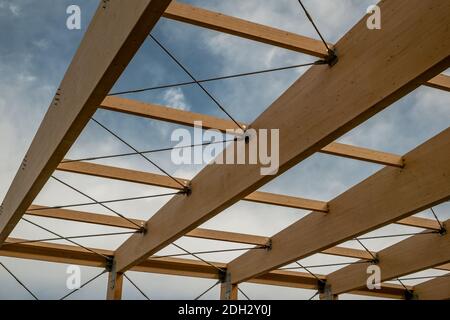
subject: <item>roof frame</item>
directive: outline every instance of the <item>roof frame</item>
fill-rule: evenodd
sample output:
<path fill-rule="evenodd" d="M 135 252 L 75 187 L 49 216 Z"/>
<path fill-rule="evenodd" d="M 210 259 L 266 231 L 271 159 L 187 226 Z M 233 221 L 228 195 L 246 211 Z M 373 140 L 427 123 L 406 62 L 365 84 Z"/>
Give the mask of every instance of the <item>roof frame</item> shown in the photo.
<path fill-rule="evenodd" d="M 152 254 L 182 236 L 259 245 L 270 245 L 270 250 L 250 251 L 226 265 L 220 264 L 229 274 L 237 299 L 237 284 L 244 281 L 301 288 L 318 289 L 317 279 L 308 274 L 273 269 L 302 257 L 318 252 L 354 258 L 368 258 L 369 252 L 335 246 L 345 240 L 391 222 L 439 231 L 439 223 L 409 215 L 450 198 L 449 169 L 444 166 L 450 159 L 450 128 L 403 157 L 392 154 L 334 142 L 337 138 L 421 85 L 450 91 L 450 77 L 439 73 L 450 66 L 450 43 L 441 39 L 450 39 L 448 15 L 450 4 L 432 0 L 426 3 L 416 0 L 416 5 L 400 0 L 396 2 L 382 1 L 380 5 L 387 21 L 379 32 L 368 32 L 363 19 L 332 48 L 338 50 L 339 62 L 333 67 L 313 66 L 249 127 L 254 128 L 279 128 L 286 131 L 281 134 L 282 155 L 279 175 L 316 152 L 324 153 L 388 166 L 330 202 L 319 201 L 255 191 L 274 177 L 260 177 L 258 166 L 230 167 L 207 166 L 193 181 L 179 180 L 192 185 L 192 195 L 176 196 L 145 224 L 153 232 L 134 235 L 115 252 L 94 249 L 114 258 L 116 271 L 111 271 L 107 299 L 121 299 L 122 273 L 128 270 L 210 278 L 219 278 L 217 270 L 200 262 L 183 259 L 148 259 Z M 7 238 L 24 213 L 36 216 L 136 229 L 115 217 L 78 211 L 48 209 L 37 211 L 31 204 L 54 170 L 58 170 L 162 187 L 180 189 L 171 179 L 155 174 L 89 163 L 61 161 L 97 108 L 191 126 L 194 120 L 203 120 L 204 127 L 222 130 L 236 127 L 231 121 L 116 97 L 105 97 L 161 16 L 325 59 L 329 55 L 320 41 L 266 26 L 168 0 L 142 0 L 132 4 L 121 0 L 110 3 L 101 4 L 66 74 L 0 209 L 0 244 L 6 241 L 8 245 L 0 249 L 0 255 L 56 262 L 106 267 L 106 261 L 80 248 L 46 243 L 9 244 L 17 240 Z M 262 203 L 314 211 L 315 215 L 309 215 L 271 238 L 252 235 L 196 228 L 200 224 L 241 199 Z M 426 252 L 427 246 L 438 243 L 448 247 L 448 235 L 433 235 L 431 240 L 415 236 L 377 253 L 381 264 L 393 259 L 401 260 L 402 266 L 395 268 L 389 263 L 386 279 L 432 267 L 449 271 L 448 257 L 437 251 Z M 361 265 L 353 265 L 319 278 L 331 285 L 331 293 L 338 294 L 349 291 L 358 294 L 397 298 L 405 297 L 404 287 L 384 283 L 381 291 L 373 292 L 361 286 L 361 279 L 349 279 L 348 272 L 361 269 Z M 321 243 L 308 247 L 308 240 L 282 253 L 279 244 L 317 230 L 315 222 L 336 227 Z M 448 298 L 449 280 L 437 278 L 413 287 L 419 298 Z M 382 208 L 386 210 L 367 223 L 359 221 L 354 209 L 345 210 L 345 200 L 359 195 L 373 205 L 367 212 Z M 430 258 L 412 262 L 413 252 L 419 247 Z M 399 203 L 390 200 L 388 208 L 373 202 L 374 190 L 376 199 L 385 201 L 397 197 Z M 352 230 L 345 227 L 351 216 L 355 219 Z M 214 185 L 214 179 L 223 179 L 223 186 Z M 308 119 L 309 123 L 298 124 L 294 119 Z M 335 105 L 331 109 L 327 104 L 334 96 Z M 337 217 L 342 216 L 341 224 L 335 224 Z M 186 218 L 180 211 L 190 211 Z M 423 185 L 429 188 L 428 192 L 422 192 Z M 425 9 L 429 13 L 425 18 L 422 13 Z M 303 232 L 292 236 L 297 229 Z M 414 40 L 416 47 L 408 46 Z M 423 49 L 430 53 L 424 57 Z M 374 49 L 370 55 L 365 51 Z"/>

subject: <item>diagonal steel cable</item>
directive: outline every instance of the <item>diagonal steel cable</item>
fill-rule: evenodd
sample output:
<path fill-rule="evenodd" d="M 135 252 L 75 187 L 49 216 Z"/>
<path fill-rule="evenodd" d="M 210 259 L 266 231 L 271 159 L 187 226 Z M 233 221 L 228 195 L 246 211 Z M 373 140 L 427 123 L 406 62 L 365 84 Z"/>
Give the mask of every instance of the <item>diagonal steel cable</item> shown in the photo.
<path fill-rule="evenodd" d="M 123 276 L 138 290 L 147 300 L 151 300 L 136 284 L 134 281 L 132 281 L 124 272 Z"/>
<path fill-rule="evenodd" d="M 230 252 L 245 251 L 250 250 L 267 249 L 267 247 L 265 246 L 255 246 L 257 247 L 241 248 L 228 249 L 218 250 L 203 251 L 188 253 L 172 254 L 168 255 L 156 256 L 151 257 L 154 259 L 157 259 L 173 257 L 176 257 L 190 255 L 196 254 L 194 255 L 204 254 L 223 253 Z"/>
<path fill-rule="evenodd" d="M 355 239 L 364 249 L 372 258 L 373 259 L 372 262 L 376 263 L 378 262 L 378 258 L 371 252 L 373 251 L 371 251 L 364 245 L 360 239 L 356 238 Z"/>
<path fill-rule="evenodd" d="M 21 281 L 19 279 L 14 273 L 1 262 L 0 263 L 0 264 L 15 280 L 31 295 L 35 300 L 39 300 L 35 294 Z"/>
<path fill-rule="evenodd" d="M 207 293 L 215 287 L 221 282 L 219 281 L 216 282 L 216 283 L 211 286 L 198 296 L 193 300 L 198 300 Z"/>
<path fill-rule="evenodd" d="M 361 264 L 370 263 L 371 261 L 372 260 L 369 260 L 365 261 L 359 261 L 343 263 L 324 264 L 322 265 L 313 265 L 301 267 L 288 267 L 278 269 L 280 270 L 291 270 L 309 268 L 307 269 L 316 268 L 328 267 L 339 266 L 352 265 L 357 264 Z"/>
<path fill-rule="evenodd" d="M 445 231 L 445 227 L 444 226 L 439 219 L 436 214 L 433 208 L 431 206 L 430 209 L 433 215 L 440 227 L 441 232 L 444 231 Z"/>
<path fill-rule="evenodd" d="M 196 254 L 188 251 L 175 243 L 172 243 L 172 245 L 188 254 L 203 262 L 208 265 L 213 267 L 219 271 L 222 272 L 226 271 L 224 269 L 217 266 L 211 263 L 200 257 Z"/>
<path fill-rule="evenodd" d="M 91 120 L 101 127 L 106 131 L 109 133 L 128 147 L 138 154 L 148 162 L 154 166 L 159 170 L 170 178 L 178 184 L 185 190 L 188 187 L 182 183 L 171 175 L 165 170 L 160 166 L 153 161 L 135 148 L 118 135 L 111 130 L 107 127 L 92 117 Z"/>
<path fill-rule="evenodd" d="M 320 291 L 316 291 L 314 295 L 309 298 L 308 300 L 313 300 L 316 296 L 320 294 Z"/>
<path fill-rule="evenodd" d="M 324 283 L 324 280 L 321 279 L 307 268 L 305 267 L 300 263 L 296 261 L 295 263 L 303 269 L 305 270 L 311 275 L 315 278 L 321 283 Z"/>
<path fill-rule="evenodd" d="M 139 152 L 141 153 L 134 152 L 117 154 L 113 155 L 101 156 L 85 158 L 66 160 L 60 163 L 71 163 L 85 161 L 91 161 L 104 159 L 108 159 L 128 156 L 139 155 L 140 153 L 145 154 L 169 151 L 188 148 L 192 148 L 211 145 L 216 144 L 222 144 L 236 141 L 236 139 L 229 140 L 217 141 L 212 141 L 206 142 L 199 144 L 195 144 L 183 146 L 179 146 L 163 148 L 144 151 Z"/>
<path fill-rule="evenodd" d="M 25 244 L 41 242 L 45 242 L 61 240 L 78 239 L 90 238 L 103 237 L 109 236 L 126 235 L 138 233 L 140 232 L 134 231 L 133 232 L 129 231 L 127 232 L 123 232 L 107 233 L 99 234 L 87 235 L 75 236 L 61 237 L 53 238 L 49 238 L 34 240 L 30 240 L 11 242 L 1 244 L 0 247 L 8 246 L 12 245 Z"/>
<path fill-rule="evenodd" d="M 58 206 L 55 206 L 36 208 L 26 210 L 29 212 L 42 211 L 57 209 L 60 209 L 76 207 L 88 206 L 97 204 L 101 204 L 116 203 L 129 201 L 140 200 L 155 198 L 174 195 L 180 194 L 184 194 L 181 192 L 172 192 L 170 193 L 159 194 L 153 195 L 143 196 L 118 199 L 102 201 L 85 203 L 74 204 Z"/>
<path fill-rule="evenodd" d="M 246 299 L 250 301 L 251 300 L 247 294 L 238 286 L 238 291 L 243 294 Z"/>
<path fill-rule="evenodd" d="M 34 226 L 39 228 L 56 236 L 67 241 L 80 247 L 90 252 L 100 256 L 104 258 L 108 261 L 111 259 L 110 257 L 100 253 L 96 251 L 86 247 L 80 244 L 61 235 L 53 231 L 27 219 L 23 217 L 22 216 L 22 220 Z"/>
<path fill-rule="evenodd" d="M 228 117 L 241 129 L 245 132 L 245 128 L 241 126 L 221 104 L 222 103 L 219 103 L 217 99 L 212 96 L 209 92 L 187 69 L 166 47 L 151 34 L 149 36 L 167 55 L 186 73 L 199 87 Z"/>
<path fill-rule="evenodd" d="M 388 238 L 399 237 L 414 236 L 425 235 L 434 234 L 438 234 L 441 232 L 439 231 L 430 231 L 428 232 L 409 233 L 408 233 L 393 235 L 372 236 L 366 237 L 360 237 L 357 239 L 362 240 L 370 240 Z M 354 239 L 355 241 L 357 240 L 355 239 Z"/>
<path fill-rule="evenodd" d="M 301 0 L 298 0 L 299 3 L 308 19 L 311 23 L 314 28 L 318 34 L 320 38 L 325 46 L 329 54 L 334 54 L 333 50 L 330 48 L 328 44 L 325 40 L 314 21 L 312 17 L 304 5 Z"/>
<path fill-rule="evenodd" d="M 52 178 L 62 184 L 71 189 L 84 196 L 88 198 L 96 204 L 99 205 L 108 210 L 132 224 L 136 226 L 140 229 L 143 227 L 139 225 L 132 220 L 128 218 L 104 204 L 101 203 L 92 197 L 83 192 L 67 183 L 58 178 L 54 177 L 56 176 L 51 176 Z"/>
<path fill-rule="evenodd" d="M 76 292 L 80 290 L 95 280 L 107 272 L 106 268 L 105 270 L 104 270 L 100 273 L 89 280 L 83 284 L 78 288 L 73 290 L 72 291 L 61 298 L 58 300 L 64 300 L 68 297 L 75 293 Z"/>
<path fill-rule="evenodd" d="M 215 77 L 196 81 L 189 81 L 163 85 L 131 90 L 116 92 L 109 94 L 109 96 L 114 96 L 135 93 L 139 93 L 149 91 L 164 89 L 189 85 L 200 83 L 204 83 L 216 81 L 236 78 L 262 74 L 280 71 L 293 69 L 315 65 L 322 64 L 324 63 L 320 60 L 315 62 L 295 65 L 275 68 L 261 70 L 250 72 L 240 73 L 231 75 Z"/>

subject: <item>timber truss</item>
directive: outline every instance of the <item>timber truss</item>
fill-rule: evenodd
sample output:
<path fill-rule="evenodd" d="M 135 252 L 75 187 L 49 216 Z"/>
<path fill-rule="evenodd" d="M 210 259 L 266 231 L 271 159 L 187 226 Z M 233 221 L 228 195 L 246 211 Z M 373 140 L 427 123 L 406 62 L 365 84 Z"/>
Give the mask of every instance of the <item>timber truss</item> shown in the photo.
<path fill-rule="evenodd" d="M 450 222 L 421 218 L 413 215 L 450 199 L 450 127 L 403 156 L 334 142 L 338 138 L 422 85 L 450 91 L 450 77 L 442 74 L 450 65 L 450 2 L 439 0 L 408 0 L 382 1 L 378 4 L 383 14 L 383 29 L 375 31 L 367 29 L 365 17 L 334 45 L 270 27 L 169 0 L 102 1 L 0 208 L 0 256 L 100 267 L 109 274 L 107 299 L 121 299 L 122 282 L 127 270 L 214 279 L 221 283 L 221 299 L 237 299 L 240 283 L 248 282 L 315 290 L 324 299 L 332 299 L 344 293 L 395 298 L 450 299 L 450 277 L 440 276 L 413 286 L 384 282 L 432 268 L 450 271 L 450 235 L 446 230 Z M 122 98 L 110 93 L 112 87 L 161 17 L 179 21 L 313 56 L 319 59 L 254 122 L 248 124 Z M 237 128 L 280 129 L 280 174 L 317 152 L 384 165 L 381 170 L 330 201 L 326 202 L 258 191 L 260 187 L 277 176 L 260 176 L 258 165 L 208 165 L 190 181 L 165 174 L 143 172 L 89 162 L 100 158 L 73 160 L 64 158 L 66 154 L 98 108 L 188 126 L 199 120 L 205 127 L 222 130 Z M 99 204 L 118 216 L 105 215 L 71 210 L 67 207 L 44 207 L 32 203 L 50 177 L 83 194 L 52 174 L 56 170 L 173 189 L 172 198 L 146 222 L 128 218 L 85 194 L 92 203 Z M 58 239 L 66 239 L 75 245 L 66 245 L 9 238 L 10 234 L 24 215 L 28 215 L 130 229 L 131 237 L 115 251 L 77 246 L 78 242 L 46 229 Z M 259 236 L 199 228 L 201 224 L 239 201 L 247 201 L 312 211 L 308 215 L 271 237 Z M 157 258 L 153 255 L 183 236 L 246 244 L 261 250 L 249 250 L 228 264 L 207 261 L 181 248 L 198 260 L 170 256 Z M 378 252 L 364 250 L 361 235 L 392 223 L 422 228 L 423 231 Z M 353 258 L 359 260 L 327 275 L 316 274 L 296 261 L 317 253 Z M 372 290 L 366 287 L 367 267 L 371 264 L 381 267 L 381 288 Z M 93 120 L 151 163 L 149 154 L 136 149 L 95 119 Z M 350 240 L 362 243 L 361 251 L 338 245 Z M 295 262 L 305 273 L 282 267 Z M 192 79 L 190 83 L 201 86 L 202 81 L 197 80 L 179 63 Z M 157 39 L 153 38 L 170 57 L 178 62 Z"/>

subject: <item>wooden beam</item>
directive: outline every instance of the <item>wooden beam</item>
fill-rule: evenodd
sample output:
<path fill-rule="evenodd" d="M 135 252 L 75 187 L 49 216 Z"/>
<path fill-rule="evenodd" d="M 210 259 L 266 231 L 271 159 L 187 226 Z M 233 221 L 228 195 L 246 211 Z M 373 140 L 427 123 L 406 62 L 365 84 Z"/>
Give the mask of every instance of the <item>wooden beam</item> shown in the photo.
<path fill-rule="evenodd" d="M 97 164 L 86 162 L 62 162 L 57 168 L 57 170 L 74 173 L 112 179 L 161 187 L 175 189 L 181 189 L 179 184 L 167 176 L 151 173 Z M 312 210 L 320 212 L 327 212 L 327 202 L 290 196 L 280 195 L 271 193 L 255 191 L 242 200 L 248 201 L 306 210 Z M 187 179 L 175 178 L 179 181 L 187 185 L 191 182 Z"/>
<path fill-rule="evenodd" d="M 220 299 L 223 300 L 238 300 L 238 285 L 233 285 L 226 283 L 221 283 L 220 292 Z"/>
<path fill-rule="evenodd" d="M 280 166 L 276 175 L 261 175 L 261 165 L 208 165 L 191 181 L 192 193 L 188 196 L 175 196 L 146 223 L 149 233 L 132 235 L 115 253 L 118 271 L 122 272 L 137 264 L 246 196 L 296 164 L 310 156 L 359 124 L 418 87 L 423 82 L 449 67 L 450 63 L 450 42 L 441 41 L 450 37 L 450 21 L 447 14 L 450 10 L 450 3 L 434 0 L 425 2 L 418 0 L 400 0 L 396 1 L 382 1 L 380 5 L 385 17 L 383 28 L 375 32 L 368 30 L 364 18 L 335 45 L 340 55 L 339 62 L 331 68 L 324 66 L 313 66 L 261 115 L 250 127 L 254 129 L 279 129 Z M 263 261 L 253 268 L 258 269 L 264 265 Z M 394 170 L 401 169 L 389 167 Z"/>
<path fill-rule="evenodd" d="M 273 205 L 292 208 L 298 209 L 309 210 L 313 210 L 319 212 L 328 212 L 328 207 L 326 202 L 296 197 L 284 195 L 275 194 L 266 192 L 254 191 L 254 192 L 243 198 L 243 200 L 253 202 Z"/>
<path fill-rule="evenodd" d="M 170 19 L 229 34 L 290 50 L 303 53 L 321 58 L 327 57 L 327 50 L 321 41 L 271 27 L 229 16 L 223 14 L 184 4 L 173 1 L 164 14 L 164 17 Z M 447 91 L 450 91 L 450 76 L 443 74 L 423 83 L 427 86 Z M 333 49 L 333 44 L 328 43 L 329 47 Z"/>
<path fill-rule="evenodd" d="M 63 220 L 94 224 L 115 227 L 138 230 L 137 226 L 119 217 L 102 214 L 63 209 L 47 209 L 43 206 L 34 205 L 25 213 L 29 215 Z M 267 245 L 269 238 L 261 236 L 223 231 L 200 228 L 197 228 L 186 234 L 187 238 L 188 237 L 230 242 L 262 246 Z M 137 219 L 129 219 L 138 225 L 143 225 L 146 221 Z"/>
<path fill-rule="evenodd" d="M 406 226 L 416 227 L 431 230 L 439 231 L 441 228 L 439 224 L 436 220 L 418 217 L 412 216 L 401 219 L 395 223 L 398 224 Z"/>
<path fill-rule="evenodd" d="M 450 92 L 450 76 L 443 74 L 441 74 L 428 81 L 426 84 L 427 86 L 442 90 Z"/>
<path fill-rule="evenodd" d="M 106 260 L 100 256 L 76 246 L 59 244 L 44 243 L 10 244 L 11 243 L 25 241 L 22 239 L 16 239 L 10 238 L 4 242 L 8 244 L 0 248 L 0 256 L 4 256 L 23 259 L 44 261 L 67 264 L 74 264 L 102 268 L 106 267 Z M 136 266 L 131 269 L 132 271 L 163 274 L 169 275 L 193 277 L 213 279 L 218 279 L 219 275 L 216 268 L 201 261 L 196 260 L 173 258 L 161 258 L 159 259 L 149 259 Z M 276 270 L 251 280 L 251 283 L 268 285 L 283 286 L 295 288 L 310 289 L 317 289 L 317 279 L 308 273 L 289 271 Z M 383 284 L 384 289 L 377 292 L 363 291 L 354 292 L 355 294 L 394 298 L 400 299 L 404 294 L 404 290 L 400 285 Z M 112 256 L 114 252 L 107 250 L 94 248 L 93 250 L 107 256 Z M 214 262 L 209 263 L 221 268 L 226 269 L 226 265 L 222 263 Z M 317 275 L 320 279 L 324 280 L 325 276 L 321 275 Z"/>
<path fill-rule="evenodd" d="M 403 168 L 404 164 L 402 157 L 394 154 L 379 151 L 375 151 L 370 149 L 349 145 L 338 143 L 331 143 L 320 151 L 322 153 L 349 158 L 357 160 L 366 161 L 378 164 L 397 167 Z"/>
<path fill-rule="evenodd" d="M 439 265 L 450 262 L 450 234 L 443 235 L 437 234 L 426 234 L 413 236 L 378 252 L 377 258 L 379 259 L 378 265 L 381 271 L 381 281 L 387 281 L 410 274 L 432 268 Z M 346 292 L 355 290 L 365 286 L 368 277 L 367 270 L 367 265 L 354 264 L 335 271 L 327 276 L 327 284 L 330 284 L 332 294 L 340 294 Z M 450 220 L 448 220 L 446 225 L 450 225 Z"/>
<path fill-rule="evenodd" d="M 86 162 L 62 162 L 57 166 L 56 170 L 60 171 L 86 175 L 116 180 L 160 187 L 172 189 L 181 190 L 181 186 L 168 176 L 159 174 L 116 167 Z M 188 180 L 179 178 L 175 178 L 183 184 L 189 184 Z M 70 161 L 67 158 L 66 161 Z"/>
<path fill-rule="evenodd" d="M 122 299 L 123 279 L 124 278 L 123 274 L 114 273 L 109 271 L 108 275 L 107 294 L 106 299 L 109 300 L 120 300 Z"/>
<path fill-rule="evenodd" d="M 138 228 L 133 224 L 119 217 L 109 215 L 63 209 L 48 209 L 44 206 L 32 205 L 26 213 L 29 215 L 71 221 L 93 224 L 115 227 L 138 230 Z M 196 228 L 185 235 L 188 237 L 221 241 L 245 244 L 261 246 L 267 245 L 270 241 L 269 237 L 208 229 L 200 228 Z M 359 259 L 371 260 L 372 256 L 367 251 L 356 249 L 336 246 L 320 252 L 324 254 Z M 415 225 L 416 227 L 421 224 L 426 226 L 428 225 L 433 226 L 432 230 L 440 230 L 439 225 L 436 221 L 429 219 L 421 218 L 420 222 Z M 436 267 L 436 269 L 450 271 L 450 263 Z M 129 219 L 138 225 L 142 225 L 145 221 L 137 219 Z M 435 222 L 438 227 L 434 228 L 434 224 L 429 222 Z M 376 256 L 376 251 L 371 253 Z"/>
<path fill-rule="evenodd" d="M 435 267 L 435 269 L 447 271 L 450 271 L 450 263 L 446 263 L 448 264 L 445 264 Z"/>
<path fill-rule="evenodd" d="M 122 98 L 114 96 L 109 96 L 104 99 L 99 108 L 110 111 L 123 113 L 146 118 L 193 127 L 195 122 L 201 121 L 203 129 L 215 129 L 225 133 L 227 130 L 238 129 L 235 123 L 232 121 L 207 115 L 168 107 L 129 99 Z M 240 123 L 242 126 L 246 124 Z"/>
<path fill-rule="evenodd" d="M 386 167 L 329 202 L 330 213 L 326 214 L 310 214 L 277 234 L 271 238 L 272 247 L 271 251 L 248 252 L 229 263 L 229 270 L 233 283 L 241 282 L 263 273 L 294 261 L 298 260 L 386 225 L 404 217 L 421 211 L 431 206 L 450 199 L 450 168 L 448 164 L 450 160 L 450 128 L 415 149 L 405 156 L 408 165 L 403 169 Z M 321 236 L 317 236 L 319 231 Z"/>
<path fill-rule="evenodd" d="M 324 45 L 321 41 L 274 28 L 218 13 L 173 1 L 164 14 L 165 18 L 179 21 L 233 35 L 252 40 L 307 54 L 318 57 L 323 58 L 327 57 L 327 51 Z"/>
<path fill-rule="evenodd" d="M 33 205 L 27 210 L 26 214 L 34 216 L 86 223 L 137 230 L 138 228 L 133 224 L 119 217 L 102 214 L 63 209 L 53 209 L 37 205 Z M 261 246 L 266 246 L 269 242 L 271 238 L 262 236 L 215 230 L 201 228 L 197 228 L 185 234 L 189 237 L 205 239 L 245 244 Z M 344 257 L 369 260 L 373 257 L 364 250 L 341 247 L 334 247 L 323 251 L 322 254 L 334 255 Z M 138 225 L 142 225 L 145 221 L 137 219 L 129 219 Z"/>
<path fill-rule="evenodd" d="M 57 170 L 71 173 L 82 174 L 128 182 L 137 183 L 167 188 L 181 190 L 180 185 L 167 176 L 146 172 L 120 168 L 86 162 L 64 162 L 57 166 Z M 310 210 L 318 212 L 328 212 L 328 205 L 326 202 L 296 197 L 256 191 L 242 199 L 246 201 L 306 210 Z M 433 230 L 440 230 L 439 224 L 434 220 L 417 217 L 408 217 L 395 222 L 399 224 Z M 190 180 L 179 178 L 175 178 L 186 185 L 190 184 Z"/>
<path fill-rule="evenodd" d="M 100 108 L 111 111 L 124 113 L 147 118 L 157 120 L 193 127 L 195 121 L 201 121 L 204 129 L 214 129 L 225 133 L 228 130 L 237 128 L 235 123 L 232 121 L 206 115 L 148 103 L 112 96 L 105 99 L 100 106 Z M 319 151 L 319 152 L 336 156 L 384 165 L 399 167 L 403 167 L 404 163 L 402 157 L 394 154 L 369 149 L 335 142 L 334 142 Z M 248 124 L 240 123 L 240 125 L 248 127 Z"/>
<path fill-rule="evenodd" d="M 413 291 L 416 299 L 423 300 L 450 300 L 450 274 L 447 274 L 446 277 L 439 277 L 419 284 L 413 287 Z"/>
<path fill-rule="evenodd" d="M 171 0 L 146 0 L 129 2 L 125 0 L 119 0 L 106 3 L 101 2 L 93 19 L 71 63 L 52 103 L 40 127 L 6 196 L 0 209 L 0 244 L 4 241 L 16 225 L 25 211 L 30 205 L 105 97 L 146 38 L 169 4 Z"/>

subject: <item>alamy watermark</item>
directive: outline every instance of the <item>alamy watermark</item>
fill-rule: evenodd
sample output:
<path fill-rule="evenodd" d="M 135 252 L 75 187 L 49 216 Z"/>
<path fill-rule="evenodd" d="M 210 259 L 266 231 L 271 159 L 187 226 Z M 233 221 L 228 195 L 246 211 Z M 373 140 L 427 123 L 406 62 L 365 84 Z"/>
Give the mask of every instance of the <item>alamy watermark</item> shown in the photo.
<path fill-rule="evenodd" d="M 79 266 L 75 265 L 69 265 L 67 268 L 66 272 L 69 276 L 67 278 L 66 283 L 66 287 L 70 290 L 75 290 L 80 289 L 81 285 L 81 270 Z"/>
<path fill-rule="evenodd" d="M 372 5 L 367 8 L 367 14 L 369 14 L 369 16 L 366 22 L 366 25 L 369 30 L 380 30 L 381 28 L 381 10 L 379 6 L 375 5 Z"/>
<path fill-rule="evenodd" d="M 221 131 L 213 129 L 204 130 L 203 126 L 201 121 L 194 121 L 194 127 L 193 134 L 189 130 L 182 128 L 177 129 L 172 132 L 171 140 L 178 143 L 171 153 L 171 159 L 173 163 L 177 165 L 194 164 L 207 164 L 211 163 L 220 164 L 237 164 L 260 165 L 260 175 L 273 175 L 277 174 L 279 167 L 279 129 L 248 129 L 244 132 L 242 129 L 227 129 L 224 134 Z M 224 150 L 223 145 L 223 141 L 230 141 L 228 146 Z M 203 148 L 204 141 L 212 142 Z M 197 146 L 190 148 L 182 148 L 191 145 Z M 230 137 L 235 137 L 231 141 Z"/>
<path fill-rule="evenodd" d="M 371 290 L 377 290 L 381 289 L 381 268 L 377 265 L 372 265 L 368 266 L 366 271 L 369 276 L 367 279 L 366 284 L 368 289 Z"/>
<path fill-rule="evenodd" d="M 67 7 L 66 12 L 69 15 L 66 21 L 66 25 L 67 29 L 72 30 L 80 30 L 81 28 L 81 8 L 77 5 L 71 5 Z"/>

